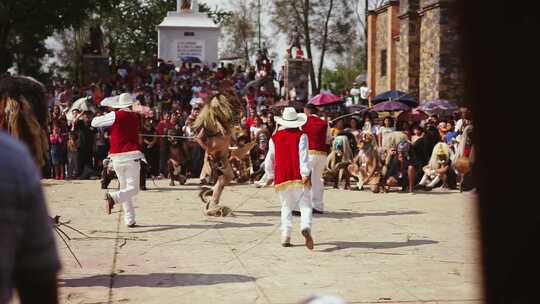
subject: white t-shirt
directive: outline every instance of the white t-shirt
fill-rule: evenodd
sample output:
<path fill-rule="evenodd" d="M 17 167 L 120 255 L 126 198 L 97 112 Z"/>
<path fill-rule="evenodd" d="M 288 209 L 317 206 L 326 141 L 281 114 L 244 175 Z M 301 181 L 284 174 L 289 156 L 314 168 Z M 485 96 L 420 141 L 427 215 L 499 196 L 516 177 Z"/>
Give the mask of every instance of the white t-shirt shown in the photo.
<path fill-rule="evenodd" d="M 392 127 L 389 128 L 384 126 L 381 126 L 379 129 L 379 134 L 381 134 L 381 139 L 382 137 L 381 143 L 383 147 L 385 146 L 387 134 L 388 134 L 395 131 L 396 130 Z"/>
<path fill-rule="evenodd" d="M 362 127 L 362 132 L 369 132 L 375 135 L 379 132 L 379 129 L 377 125 L 368 124 L 364 124 L 363 129 Z"/>
<path fill-rule="evenodd" d="M 261 127 L 257 127 L 253 125 L 253 126 L 250 127 L 250 131 L 253 136 L 254 136 L 263 128 Z"/>
<path fill-rule="evenodd" d="M 360 89 L 360 95 L 362 99 L 368 99 L 369 95 L 371 94 L 371 90 L 367 87 L 366 86 L 362 86 Z"/>
<path fill-rule="evenodd" d="M 183 132 L 184 136 L 191 137 L 196 135 L 194 133 L 190 126 L 184 126 L 183 128 Z"/>
<path fill-rule="evenodd" d="M 361 92 L 360 91 L 358 88 L 352 88 L 350 91 L 350 95 L 352 96 L 356 96 L 360 95 Z"/>

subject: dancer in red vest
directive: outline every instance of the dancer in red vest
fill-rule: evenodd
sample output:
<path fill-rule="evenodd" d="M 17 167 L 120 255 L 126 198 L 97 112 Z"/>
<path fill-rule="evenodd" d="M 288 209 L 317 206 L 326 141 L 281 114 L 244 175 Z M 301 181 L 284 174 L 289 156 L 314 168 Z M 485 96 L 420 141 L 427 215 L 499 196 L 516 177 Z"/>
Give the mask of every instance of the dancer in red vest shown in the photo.
<path fill-rule="evenodd" d="M 309 195 L 313 208 L 313 212 L 317 214 L 321 214 L 324 212 L 323 191 L 324 193 L 323 173 L 325 169 L 327 161 L 327 156 L 332 139 L 331 133 L 327 122 L 316 115 L 318 112 L 317 108 L 311 104 L 307 104 L 304 109 L 304 113 L 307 115 L 307 123 L 300 128 L 307 134 L 309 145 L 309 159 L 311 170 L 311 184 L 312 186 Z"/>
<path fill-rule="evenodd" d="M 284 109 L 283 116 L 274 118 L 279 127 L 277 132 L 273 135 L 269 143 L 269 150 L 265 162 L 265 170 L 269 178 L 274 180 L 274 184 L 282 204 L 281 215 L 282 245 L 285 247 L 291 247 L 292 211 L 295 206 L 299 204 L 301 215 L 301 232 L 305 239 L 305 244 L 308 249 L 313 250 L 313 240 L 311 235 L 312 213 L 312 207 L 309 197 L 309 179 L 310 172 L 308 152 L 308 136 L 298 128 L 306 123 L 307 119 L 306 114 L 297 114 L 294 108 L 290 107 Z"/>
<path fill-rule="evenodd" d="M 120 190 L 112 193 L 106 193 L 106 209 L 109 214 L 116 203 L 122 203 L 124 214 L 124 223 L 131 228 L 136 226 L 135 217 L 135 212 L 133 204 L 133 198 L 139 191 L 140 160 L 144 160 L 144 156 L 140 150 L 139 143 L 139 132 L 140 122 L 139 115 L 130 109 L 134 103 L 129 93 L 125 93 L 117 97 L 106 99 L 102 102 L 101 106 L 108 106 L 118 110 L 93 119 L 91 125 L 96 128 L 103 127 L 111 127 L 111 134 L 109 156 L 111 159 L 120 184 Z"/>

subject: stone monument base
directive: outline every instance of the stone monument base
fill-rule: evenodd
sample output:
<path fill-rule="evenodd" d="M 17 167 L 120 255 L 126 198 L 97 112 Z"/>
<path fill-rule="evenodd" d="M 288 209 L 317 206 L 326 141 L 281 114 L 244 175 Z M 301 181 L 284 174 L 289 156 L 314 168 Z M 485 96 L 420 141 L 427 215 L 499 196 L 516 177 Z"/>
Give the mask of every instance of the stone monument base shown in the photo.
<path fill-rule="evenodd" d="M 310 60 L 304 59 L 294 59 L 288 58 L 285 63 L 284 80 L 285 92 L 286 100 L 290 100 L 290 92 L 294 87 L 296 94 L 296 100 L 304 102 L 307 102 L 309 95 L 309 84 L 310 64 Z"/>
<path fill-rule="evenodd" d="M 108 81 L 110 76 L 109 61 L 109 57 L 101 55 L 92 55 L 88 54 L 83 56 L 83 65 L 82 72 L 83 70 L 82 79 L 83 83 L 90 83 L 100 81 Z"/>

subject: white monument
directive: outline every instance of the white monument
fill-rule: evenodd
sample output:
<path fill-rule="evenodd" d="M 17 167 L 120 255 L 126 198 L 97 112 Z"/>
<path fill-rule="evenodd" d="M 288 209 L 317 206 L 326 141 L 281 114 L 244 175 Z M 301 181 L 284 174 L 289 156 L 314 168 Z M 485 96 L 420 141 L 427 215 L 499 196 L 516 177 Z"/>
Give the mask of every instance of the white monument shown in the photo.
<path fill-rule="evenodd" d="M 157 26 L 158 34 L 158 58 L 178 64 L 184 61 L 188 61 L 194 57 L 198 58 L 203 63 L 210 65 L 213 63 L 218 63 L 218 52 L 219 26 L 214 23 L 212 19 L 203 13 L 199 13 L 199 6 L 197 0 L 177 0 L 177 12 L 169 12 L 163 22 Z"/>

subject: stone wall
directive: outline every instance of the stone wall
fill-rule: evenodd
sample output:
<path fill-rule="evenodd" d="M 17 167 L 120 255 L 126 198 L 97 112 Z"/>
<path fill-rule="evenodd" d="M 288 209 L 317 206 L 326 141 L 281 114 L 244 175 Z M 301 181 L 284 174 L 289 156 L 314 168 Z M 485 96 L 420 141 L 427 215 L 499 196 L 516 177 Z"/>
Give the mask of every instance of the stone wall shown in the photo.
<path fill-rule="evenodd" d="M 440 37 L 440 9 L 431 9 L 421 13 L 421 30 L 420 65 L 419 98 L 419 102 L 439 98 L 439 78 L 440 72 L 439 68 L 440 58 L 440 48 L 441 44 Z"/>
<path fill-rule="evenodd" d="M 459 103 L 463 102 L 464 86 L 463 63 L 460 53 L 461 47 L 461 38 L 458 31 L 458 24 L 457 13 L 453 7 L 455 0 L 402 0 L 399 4 L 399 33 L 392 33 L 400 36 L 397 44 L 395 84 L 396 89 L 410 93 L 421 102 L 434 99 L 448 99 Z M 387 7 L 371 13 L 377 15 L 377 19 L 373 18 L 369 28 L 375 29 L 370 45 L 370 52 L 373 56 L 370 61 L 369 68 L 371 80 L 375 85 L 371 87 L 375 95 L 388 90 L 395 83 L 388 81 L 392 71 L 392 63 L 388 63 L 386 70 L 386 76 L 381 76 L 381 66 L 382 62 L 381 54 L 383 50 L 391 51 L 390 46 L 393 42 L 389 29 L 389 11 Z"/>
<path fill-rule="evenodd" d="M 441 14 L 440 24 L 441 30 L 440 68 L 439 98 L 456 101 L 459 105 L 463 102 L 464 88 L 463 59 L 461 55 L 461 40 L 459 34 L 459 21 L 457 17 L 457 11 L 451 6 L 444 6 L 440 8 Z"/>
<path fill-rule="evenodd" d="M 420 20 L 417 11 L 419 7 L 419 0 L 402 0 L 400 3 L 400 39 L 398 45 L 398 55 L 397 86 L 397 90 L 407 92 L 418 99 L 419 97 L 419 84 L 420 62 Z"/>
<path fill-rule="evenodd" d="M 444 1 L 428 0 L 423 0 L 424 5 L 422 6 L 421 15 L 421 40 L 420 63 L 420 81 L 419 85 L 421 102 L 433 99 L 448 99 L 459 103 L 463 102 L 464 84 L 463 66 L 461 52 L 461 38 L 458 31 L 459 21 L 457 18 L 457 12 L 452 4 L 456 1 L 448 0 Z"/>
<path fill-rule="evenodd" d="M 384 59 L 380 57 L 383 50 L 388 50 L 387 40 L 388 38 L 388 12 L 384 11 L 377 15 L 377 24 L 375 56 L 376 56 L 376 86 L 375 90 L 374 95 L 381 93 L 388 90 L 387 85 L 387 77 L 389 72 L 387 68 L 386 74 L 387 76 L 381 76 L 381 65 Z"/>

